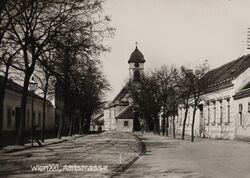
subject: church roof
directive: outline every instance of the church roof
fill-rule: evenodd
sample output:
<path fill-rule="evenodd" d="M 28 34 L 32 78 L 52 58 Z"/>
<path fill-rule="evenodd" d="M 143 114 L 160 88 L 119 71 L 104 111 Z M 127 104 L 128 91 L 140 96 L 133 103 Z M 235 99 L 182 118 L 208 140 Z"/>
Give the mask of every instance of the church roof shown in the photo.
<path fill-rule="evenodd" d="M 130 106 L 125 107 L 116 117 L 118 119 L 133 119 L 134 117 L 133 111 L 133 107 L 129 105 Z"/>
<path fill-rule="evenodd" d="M 128 63 L 138 63 L 136 62 L 140 63 L 144 63 L 145 61 L 143 54 L 141 53 L 137 46 L 136 47 L 136 48 L 132 53 L 128 61 Z"/>

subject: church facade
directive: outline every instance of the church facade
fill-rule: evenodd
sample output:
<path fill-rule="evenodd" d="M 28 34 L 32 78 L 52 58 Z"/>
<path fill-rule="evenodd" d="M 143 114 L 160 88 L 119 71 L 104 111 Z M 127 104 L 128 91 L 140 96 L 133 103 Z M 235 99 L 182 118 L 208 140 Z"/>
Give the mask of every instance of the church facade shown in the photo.
<path fill-rule="evenodd" d="M 114 130 L 127 132 L 131 132 L 139 127 L 139 121 L 137 117 L 136 116 L 136 111 L 135 106 L 132 99 L 129 94 L 128 89 L 125 85 L 118 94 L 107 106 L 104 111 L 104 130 L 109 131 L 114 131 Z M 140 78 L 144 71 L 144 66 L 145 60 L 143 55 L 140 51 L 136 45 L 135 49 L 132 53 L 128 61 L 129 73 L 129 80 L 136 81 Z"/>

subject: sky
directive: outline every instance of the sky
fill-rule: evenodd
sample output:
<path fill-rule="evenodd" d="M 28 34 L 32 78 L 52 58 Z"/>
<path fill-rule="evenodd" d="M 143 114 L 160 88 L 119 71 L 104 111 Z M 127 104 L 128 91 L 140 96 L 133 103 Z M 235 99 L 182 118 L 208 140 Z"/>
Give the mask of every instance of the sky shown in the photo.
<path fill-rule="evenodd" d="M 184 65 L 195 66 L 201 64 L 206 60 L 212 69 L 231 61 L 243 55 L 250 53 L 246 48 L 247 38 L 247 28 L 250 28 L 250 0 L 107 0 L 104 4 L 104 14 L 111 16 L 112 20 L 111 25 L 116 28 L 115 37 L 104 42 L 112 48 L 111 52 L 102 56 L 103 66 L 104 73 L 112 86 L 112 91 L 107 94 L 107 99 L 112 100 L 124 85 L 129 73 L 128 60 L 135 47 L 135 43 L 138 42 L 138 49 L 143 53 L 145 60 L 145 71 L 150 71 L 164 64 L 177 66 Z"/>

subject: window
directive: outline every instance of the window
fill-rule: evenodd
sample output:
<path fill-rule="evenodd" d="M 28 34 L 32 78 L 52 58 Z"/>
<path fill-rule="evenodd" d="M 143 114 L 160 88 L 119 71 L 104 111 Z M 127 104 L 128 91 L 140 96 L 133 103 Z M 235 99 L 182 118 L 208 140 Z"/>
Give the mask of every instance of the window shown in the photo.
<path fill-rule="evenodd" d="M 248 111 L 250 114 L 250 101 L 248 104 Z"/>
<path fill-rule="evenodd" d="M 220 101 L 220 125 L 222 123 L 223 115 L 223 108 L 222 101 Z"/>
<path fill-rule="evenodd" d="M 127 127 L 128 125 L 128 121 L 124 121 L 124 126 Z"/>
<path fill-rule="evenodd" d="M 239 113 L 240 117 L 239 115 L 240 119 L 239 117 L 240 121 L 239 119 L 240 122 L 240 125 L 243 125 L 243 120 L 242 115 L 243 105 L 241 104 L 239 104 Z"/>
<path fill-rule="evenodd" d="M 230 100 L 226 101 L 228 102 L 227 105 L 228 103 L 227 108 L 227 122 L 230 123 Z"/>
<path fill-rule="evenodd" d="M 216 102 L 214 102 L 214 120 L 213 122 L 215 125 L 216 121 Z"/>
<path fill-rule="evenodd" d="M 210 109 L 209 102 L 207 106 L 208 108 L 208 118 L 207 123 L 209 126 L 210 122 Z"/>
<path fill-rule="evenodd" d="M 139 81 L 140 79 L 140 72 L 137 70 L 135 70 L 134 73 L 134 81 Z"/>
<path fill-rule="evenodd" d="M 7 128 L 11 128 L 12 118 L 12 111 L 11 107 L 7 107 Z"/>

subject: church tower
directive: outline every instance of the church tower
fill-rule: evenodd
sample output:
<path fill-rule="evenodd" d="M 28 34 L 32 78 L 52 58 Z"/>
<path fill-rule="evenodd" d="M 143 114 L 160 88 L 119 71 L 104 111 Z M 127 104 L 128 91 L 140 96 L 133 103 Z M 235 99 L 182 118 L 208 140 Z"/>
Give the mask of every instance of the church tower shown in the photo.
<path fill-rule="evenodd" d="M 145 60 L 143 55 L 139 50 L 137 46 L 137 45 L 136 43 L 136 47 L 135 49 L 132 53 L 128 61 L 129 65 L 129 79 L 134 81 L 138 81 L 141 75 L 143 75 L 144 70 L 144 66 Z"/>

